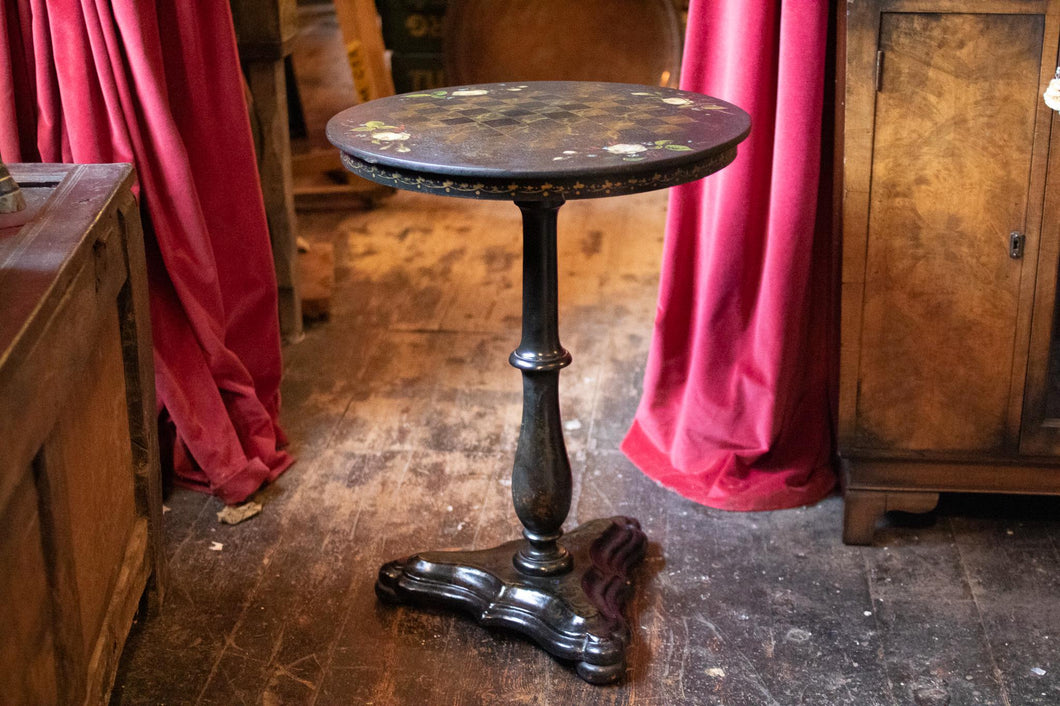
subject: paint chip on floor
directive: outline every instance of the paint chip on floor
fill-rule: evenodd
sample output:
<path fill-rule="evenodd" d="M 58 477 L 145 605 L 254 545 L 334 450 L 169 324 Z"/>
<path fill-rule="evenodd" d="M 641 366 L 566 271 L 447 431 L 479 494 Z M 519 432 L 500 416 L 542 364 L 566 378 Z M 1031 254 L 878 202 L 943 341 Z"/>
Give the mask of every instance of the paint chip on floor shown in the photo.
<path fill-rule="evenodd" d="M 262 509 L 262 504 L 252 501 L 243 504 L 226 506 L 220 511 L 216 513 L 218 520 L 222 523 L 232 525 L 236 525 L 261 513 Z"/>

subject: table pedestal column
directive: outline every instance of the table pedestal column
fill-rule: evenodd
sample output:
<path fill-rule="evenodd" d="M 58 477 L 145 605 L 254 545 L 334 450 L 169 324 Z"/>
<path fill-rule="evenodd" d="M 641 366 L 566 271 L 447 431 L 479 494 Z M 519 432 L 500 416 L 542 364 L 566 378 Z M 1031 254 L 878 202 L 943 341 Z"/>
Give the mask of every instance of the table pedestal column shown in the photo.
<path fill-rule="evenodd" d="M 503 627 L 523 633 L 558 658 L 576 662 L 578 674 L 587 681 L 601 684 L 617 680 L 625 671 L 625 652 L 631 631 L 620 613 L 630 587 L 630 570 L 643 558 L 646 540 L 636 520 L 623 516 L 591 521 L 564 535 L 561 529 L 571 503 L 571 471 L 563 437 L 558 400 L 558 373 L 572 361 L 558 337 L 556 218 L 562 199 L 516 202 L 523 214 L 523 316 L 521 345 L 511 354 L 510 363 L 522 372 L 524 392 L 522 423 L 513 470 L 512 489 L 516 513 L 524 526 L 524 539 L 479 551 L 426 552 L 382 566 L 376 586 L 377 595 L 387 601 L 459 608 L 470 612 L 480 624 Z"/>

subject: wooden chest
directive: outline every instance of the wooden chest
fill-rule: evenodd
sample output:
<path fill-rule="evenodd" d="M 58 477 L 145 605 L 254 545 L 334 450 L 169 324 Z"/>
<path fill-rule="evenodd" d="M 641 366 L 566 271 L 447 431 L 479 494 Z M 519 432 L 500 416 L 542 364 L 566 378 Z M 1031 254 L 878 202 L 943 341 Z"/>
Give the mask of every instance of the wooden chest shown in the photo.
<path fill-rule="evenodd" d="M 886 510 L 928 511 L 943 491 L 1060 494 L 1060 352 L 1056 290 L 1060 242 L 1060 130 L 1041 97 L 1056 67 L 1060 34 L 1060 2 L 1054 0 L 851 0 L 840 7 L 842 234 L 843 263 L 839 435 L 846 499 L 844 538 L 849 543 L 870 543 L 877 520 Z"/>
<path fill-rule="evenodd" d="M 163 557 L 160 549 L 161 505 L 152 356 L 142 233 L 138 210 L 130 190 L 133 169 L 125 165 L 8 165 L 29 201 L 30 221 L 17 228 L 0 219 L 0 666 L 0 704 L 95 704 L 104 702 L 112 685 L 118 658 L 144 591 L 153 575 L 151 597 L 160 602 L 164 582 Z"/>

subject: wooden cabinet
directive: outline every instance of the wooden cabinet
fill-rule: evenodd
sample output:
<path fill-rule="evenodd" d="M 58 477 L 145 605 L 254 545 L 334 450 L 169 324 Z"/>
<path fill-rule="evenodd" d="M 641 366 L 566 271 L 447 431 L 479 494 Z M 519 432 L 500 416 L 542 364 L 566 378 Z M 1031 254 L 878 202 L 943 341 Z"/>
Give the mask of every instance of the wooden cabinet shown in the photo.
<path fill-rule="evenodd" d="M 930 511 L 943 491 L 1060 494 L 1060 351 L 1053 353 L 1060 224 L 1060 127 L 1040 97 L 1057 67 L 1060 3 L 1055 0 L 852 0 L 843 4 L 839 25 L 842 276 L 839 447 L 845 486 L 844 541 L 869 544 L 878 518 L 887 510 Z"/>
<path fill-rule="evenodd" d="M 138 209 L 130 191 L 133 170 L 126 165 L 8 165 L 30 204 L 19 226 L 10 214 L 0 215 L 0 666 L 0 704 L 104 704 L 121 649 L 150 576 L 154 575 L 154 600 L 160 601 L 164 570 L 160 548 L 161 506 L 153 370 L 142 234 Z"/>

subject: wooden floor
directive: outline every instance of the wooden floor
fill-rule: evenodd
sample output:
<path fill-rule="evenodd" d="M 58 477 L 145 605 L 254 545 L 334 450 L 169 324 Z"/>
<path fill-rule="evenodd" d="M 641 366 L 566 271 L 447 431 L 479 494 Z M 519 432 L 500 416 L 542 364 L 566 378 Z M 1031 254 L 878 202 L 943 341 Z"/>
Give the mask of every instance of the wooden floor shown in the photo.
<path fill-rule="evenodd" d="M 630 611 L 635 626 L 628 679 L 617 687 L 591 688 L 528 642 L 479 628 L 464 617 L 380 605 L 372 592 L 375 571 L 382 561 L 422 549 L 450 546 L 485 547 L 514 538 L 518 527 L 509 501 L 511 460 L 519 420 L 520 380 L 506 358 L 519 339 L 519 214 L 513 206 L 399 193 L 372 213 L 302 215 L 302 229 L 313 239 L 333 239 L 340 255 L 339 288 L 331 321 L 310 327 L 303 342 L 285 349 L 284 422 L 299 462 L 267 492 L 264 514 L 234 528 L 216 522 L 217 501 L 192 492 L 174 491 L 167 500 L 166 527 L 173 586 L 163 613 L 138 625 L 126 648 L 114 704 L 732 704 L 1060 704 L 1060 524 L 1055 501 L 952 503 L 934 521 L 881 530 L 875 548 L 849 548 L 840 543 L 840 498 L 803 510 L 747 515 L 715 512 L 679 498 L 643 477 L 616 449 L 635 410 L 654 308 L 665 201 L 662 193 L 565 205 L 560 220 L 561 332 L 576 361 L 561 376 L 563 413 L 576 481 L 571 523 L 620 512 L 639 517 L 652 541 Z"/>
<path fill-rule="evenodd" d="M 309 327 L 304 341 L 286 348 L 283 421 L 299 463 L 263 494 L 264 513 L 236 527 L 217 523 L 218 501 L 192 492 L 174 490 L 166 500 L 166 544 L 173 580 L 163 612 L 139 621 L 125 648 L 113 704 L 349 704 L 459 706 L 478 704 L 817 705 L 1059 704 L 1060 697 L 1060 507 L 1055 501 L 947 498 L 939 512 L 925 520 L 907 520 L 879 531 L 874 548 L 841 545 L 841 500 L 835 496 L 812 508 L 763 514 L 727 514 L 690 503 L 646 479 L 616 450 L 636 407 L 654 310 L 665 203 L 664 193 L 567 204 L 560 213 L 561 334 L 575 361 L 561 377 L 562 412 L 576 481 L 570 523 L 618 513 L 639 517 L 652 542 L 629 609 L 634 631 L 627 679 L 615 687 L 591 687 L 525 640 L 482 629 L 461 616 L 381 605 L 372 590 L 380 563 L 427 547 L 487 547 L 517 536 L 509 476 L 519 420 L 521 381 L 506 359 L 518 341 L 520 269 L 518 212 L 513 206 L 399 193 L 374 212 L 300 214 L 303 235 L 335 243 L 339 263 L 337 295 L 331 321 Z"/>

